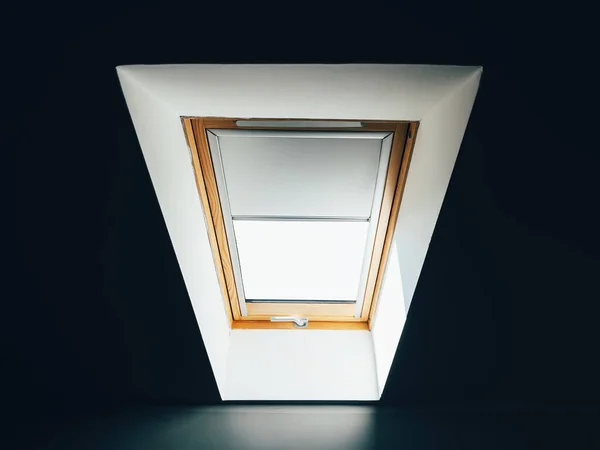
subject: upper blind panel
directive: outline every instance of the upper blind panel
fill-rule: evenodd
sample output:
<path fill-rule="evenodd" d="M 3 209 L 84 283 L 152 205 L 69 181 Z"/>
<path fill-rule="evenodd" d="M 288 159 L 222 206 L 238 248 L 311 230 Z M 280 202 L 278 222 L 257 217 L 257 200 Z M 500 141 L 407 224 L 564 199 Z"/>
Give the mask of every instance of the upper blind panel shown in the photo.
<path fill-rule="evenodd" d="M 382 133 L 358 132 L 335 133 L 315 132 L 271 132 L 239 131 L 228 133 L 220 129 L 218 139 L 232 216 L 323 217 L 369 218 L 372 207 L 381 149 Z"/>

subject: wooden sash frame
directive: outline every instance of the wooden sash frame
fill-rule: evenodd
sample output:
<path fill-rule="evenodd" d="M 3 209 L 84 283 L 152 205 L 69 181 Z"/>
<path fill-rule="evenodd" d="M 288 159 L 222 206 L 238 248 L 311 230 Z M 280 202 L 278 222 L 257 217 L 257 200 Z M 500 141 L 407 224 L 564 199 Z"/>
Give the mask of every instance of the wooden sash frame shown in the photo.
<path fill-rule="evenodd" d="M 419 123 L 404 121 L 386 121 L 348 120 L 362 123 L 361 128 L 327 127 L 327 131 L 389 131 L 394 133 L 382 200 L 366 283 L 365 296 L 360 317 L 355 317 L 355 304 L 263 303 L 246 303 L 247 315 L 241 316 L 238 294 L 213 165 L 206 133 L 206 129 L 269 129 L 286 130 L 285 126 L 269 127 L 238 127 L 237 120 L 245 120 L 286 122 L 292 119 L 245 119 L 204 117 L 181 117 L 182 124 L 190 152 L 198 191 L 205 216 L 207 230 L 219 283 L 221 288 L 226 312 L 231 328 L 280 329 L 294 329 L 292 322 L 270 322 L 270 316 L 294 316 L 309 317 L 308 329 L 330 329 L 369 330 L 376 307 L 386 267 Z M 323 128 L 302 127 L 293 130 L 323 130 Z M 292 120 L 310 122 L 315 120 L 303 119 Z M 332 123 L 336 120 L 322 119 Z"/>

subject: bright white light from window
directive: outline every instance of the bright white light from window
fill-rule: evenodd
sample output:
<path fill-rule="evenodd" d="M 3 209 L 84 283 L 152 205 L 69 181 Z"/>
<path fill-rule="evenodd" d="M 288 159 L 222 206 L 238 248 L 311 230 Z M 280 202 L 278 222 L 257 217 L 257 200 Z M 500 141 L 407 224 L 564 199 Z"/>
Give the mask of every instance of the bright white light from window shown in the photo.
<path fill-rule="evenodd" d="M 246 299 L 254 300 L 357 300 L 360 279 L 369 224 L 368 222 L 278 221 L 254 221 L 234 220 L 234 226 Z"/>

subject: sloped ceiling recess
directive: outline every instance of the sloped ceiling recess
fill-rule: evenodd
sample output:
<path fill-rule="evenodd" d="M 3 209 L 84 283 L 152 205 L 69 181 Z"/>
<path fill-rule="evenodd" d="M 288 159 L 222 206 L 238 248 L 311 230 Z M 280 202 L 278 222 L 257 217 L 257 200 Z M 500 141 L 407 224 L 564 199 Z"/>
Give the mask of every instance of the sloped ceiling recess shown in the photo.
<path fill-rule="evenodd" d="M 161 65 L 157 66 L 121 66 L 116 69 L 192 304 L 222 399 L 227 400 L 378 400 L 382 392 L 443 200 L 477 92 L 482 69 L 476 67 L 383 65 Z M 226 319 L 187 146 L 181 124 L 181 116 L 216 117 L 368 120 L 404 120 L 421 121 L 397 223 L 391 261 L 388 266 L 372 331 L 298 330 L 231 330 Z"/>

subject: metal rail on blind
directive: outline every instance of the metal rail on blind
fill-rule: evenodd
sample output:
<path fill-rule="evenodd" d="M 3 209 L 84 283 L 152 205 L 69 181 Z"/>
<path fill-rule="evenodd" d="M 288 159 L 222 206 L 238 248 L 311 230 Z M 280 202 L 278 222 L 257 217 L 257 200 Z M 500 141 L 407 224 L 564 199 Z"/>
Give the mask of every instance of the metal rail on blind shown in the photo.
<path fill-rule="evenodd" d="M 311 221 L 334 222 L 369 222 L 371 217 L 354 217 L 322 216 L 281 216 L 241 215 L 234 215 L 231 220 L 238 221 L 296 221 L 294 222 L 303 221 Z"/>

